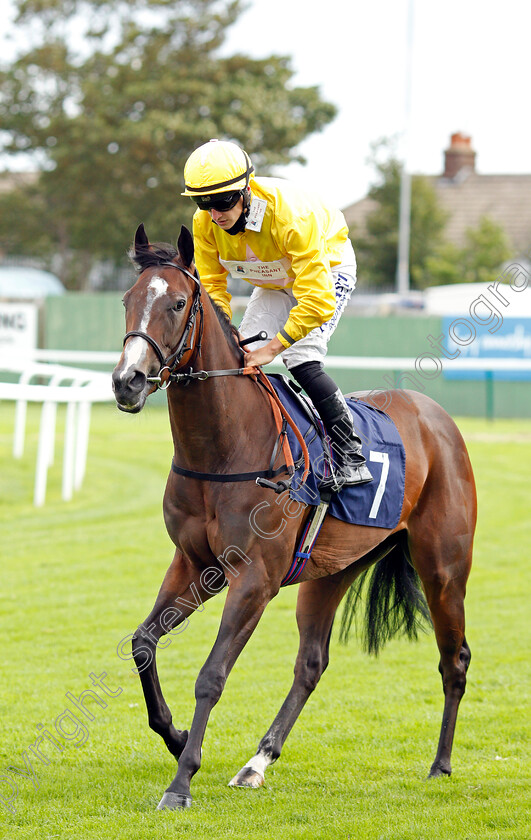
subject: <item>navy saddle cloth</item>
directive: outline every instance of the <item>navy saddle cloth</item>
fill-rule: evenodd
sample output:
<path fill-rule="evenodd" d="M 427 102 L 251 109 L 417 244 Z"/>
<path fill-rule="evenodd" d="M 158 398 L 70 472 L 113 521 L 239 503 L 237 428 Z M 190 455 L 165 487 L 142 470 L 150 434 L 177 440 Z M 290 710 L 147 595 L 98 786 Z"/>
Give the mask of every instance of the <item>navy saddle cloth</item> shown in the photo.
<path fill-rule="evenodd" d="M 347 523 L 394 529 L 399 522 L 404 498 L 405 474 L 405 450 L 396 426 L 388 415 L 360 400 L 348 398 L 347 403 L 352 414 L 356 431 L 362 441 L 362 451 L 374 480 L 366 484 L 345 487 L 338 493 L 333 493 L 328 513 Z M 306 482 L 301 486 L 304 465 L 297 467 L 289 494 L 292 499 L 311 505 L 320 504 L 319 483 L 329 472 L 321 437 L 284 376 L 271 374 L 268 378 L 305 439 L 310 456 L 311 468 Z M 287 432 L 295 463 L 301 459 L 301 447 L 289 426 Z"/>

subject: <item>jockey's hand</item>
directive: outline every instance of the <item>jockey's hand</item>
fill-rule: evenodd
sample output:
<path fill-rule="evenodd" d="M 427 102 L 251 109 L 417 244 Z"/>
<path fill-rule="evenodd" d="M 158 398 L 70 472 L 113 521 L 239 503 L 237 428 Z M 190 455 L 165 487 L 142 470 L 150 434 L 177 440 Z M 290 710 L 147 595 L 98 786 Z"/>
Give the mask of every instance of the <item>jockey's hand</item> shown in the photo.
<path fill-rule="evenodd" d="M 246 352 L 244 347 L 244 359 L 246 367 L 255 366 L 260 366 L 269 364 L 275 357 L 286 349 L 276 336 L 263 347 L 253 351 Z"/>

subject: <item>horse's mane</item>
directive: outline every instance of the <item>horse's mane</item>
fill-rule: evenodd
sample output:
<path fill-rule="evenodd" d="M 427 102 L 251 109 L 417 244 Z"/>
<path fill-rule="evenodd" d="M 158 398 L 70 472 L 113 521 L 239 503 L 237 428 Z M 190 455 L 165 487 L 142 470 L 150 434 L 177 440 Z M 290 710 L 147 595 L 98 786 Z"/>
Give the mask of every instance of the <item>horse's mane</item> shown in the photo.
<path fill-rule="evenodd" d="M 158 242 L 143 246 L 132 247 L 128 253 L 129 257 L 139 273 L 148 268 L 162 265 L 165 263 L 174 261 L 179 256 L 179 252 L 173 245 L 163 242 Z M 239 348 L 239 336 L 238 331 L 222 308 L 209 297 L 224 335 L 231 348 Z M 240 353 L 243 361 L 243 354 L 240 349 Z"/>
<path fill-rule="evenodd" d="M 243 354 L 239 346 L 239 334 L 237 329 L 231 322 L 230 318 L 218 304 L 210 298 L 213 308 L 225 336 L 230 346 L 235 347 L 240 353 L 243 359 Z"/>

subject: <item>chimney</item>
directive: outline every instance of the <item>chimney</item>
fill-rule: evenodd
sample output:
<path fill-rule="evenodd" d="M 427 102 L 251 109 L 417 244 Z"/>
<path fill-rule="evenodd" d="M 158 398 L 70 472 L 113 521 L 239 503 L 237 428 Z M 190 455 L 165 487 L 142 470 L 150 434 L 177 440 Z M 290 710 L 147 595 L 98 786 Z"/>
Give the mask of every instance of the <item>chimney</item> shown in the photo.
<path fill-rule="evenodd" d="M 471 172 L 475 172 L 475 160 L 476 154 L 471 145 L 471 137 L 458 132 L 451 135 L 450 144 L 449 148 L 445 150 L 445 164 L 443 177 L 452 179 L 465 167 Z"/>

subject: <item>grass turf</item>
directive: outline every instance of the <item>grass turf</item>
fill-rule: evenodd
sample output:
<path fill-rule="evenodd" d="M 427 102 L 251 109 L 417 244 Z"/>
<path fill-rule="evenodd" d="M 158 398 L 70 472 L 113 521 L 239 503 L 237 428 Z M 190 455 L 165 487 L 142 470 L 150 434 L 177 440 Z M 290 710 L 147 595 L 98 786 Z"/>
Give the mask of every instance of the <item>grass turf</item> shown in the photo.
<path fill-rule="evenodd" d="M 148 729 L 139 680 L 116 654 L 117 644 L 147 615 L 173 551 L 162 522 L 161 500 L 171 454 L 166 410 L 147 407 L 139 417 L 126 417 L 109 405 L 94 408 L 86 479 L 83 488 L 69 504 L 60 500 L 60 461 L 50 469 L 47 503 L 41 510 L 31 506 L 39 414 L 30 409 L 25 458 L 15 463 L 10 452 L 14 411 L 0 403 L 0 532 L 3 578 L 0 611 L 3 665 L 1 689 L 0 838 L 166 840 L 173 838 L 351 838 L 387 840 L 524 838 L 528 836 L 528 767 L 525 750 L 529 668 L 525 637 L 528 621 L 529 471 L 531 463 L 531 421 L 460 421 L 477 477 L 480 511 L 474 563 L 467 599 L 467 638 L 473 651 L 467 693 L 461 705 L 453 754 L 452 778 L 425 781 L 436 748 L 443 701 L 433 633 L 414 644 L 394 640 L 376 661 L 362 654 L 355 640 L 343 648 L 334 634 L 329 668 L 298 721 L 277 764 L 268 770 L 264 788 L 254 791 L 228 789 L 227 782 L 252 754 L 289 689 L 297 645 L 294 611 L 296 586 L 283 590 L 270 606 L 232 672 L 221 700 L 213 711 L 203 747 L 203 765 L 193 782 L 194 807 L 184 812 L 156 812 L 155 807 L 176 769 L 161 740 Z M 195 678 L 215 639 L 224 597 L 217 596 L 158 657 L 162 685 L 178 726 L 188 727 L 192 716 Z M 77 713 L 72 697 L 94 688 L 105 707 L 90 699 L 86 704 L 94 719 L 83 718 L 84 730 L 66 712 Z M 105 672 L 104 684 L 114 697 L 90 681 Z M 28 747 L 39 745 L 44 761 L 38 761 Z M 45 730 L 57 741 L 35 741 Z"/>

